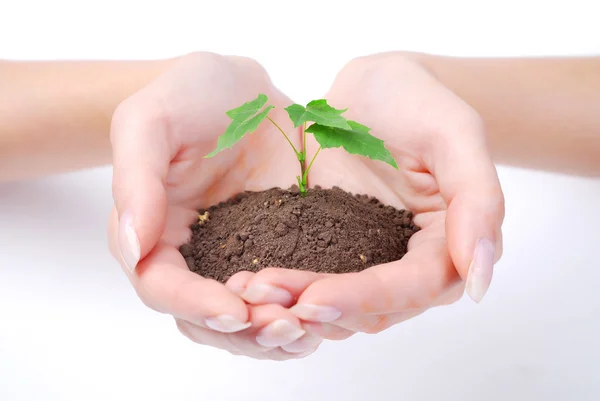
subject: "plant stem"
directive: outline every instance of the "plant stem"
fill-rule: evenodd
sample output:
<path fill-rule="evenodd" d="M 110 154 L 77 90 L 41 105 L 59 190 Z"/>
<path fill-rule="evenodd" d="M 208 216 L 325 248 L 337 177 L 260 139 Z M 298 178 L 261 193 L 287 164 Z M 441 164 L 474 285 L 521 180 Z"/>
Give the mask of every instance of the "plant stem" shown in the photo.
<path fill-rule="evenodd" d="M 316 158 L 320 151 L 321 151 L 322 147 L 319 147 L 312 159 L 308 167 L 304 172 L 302 179 L 303 182 L 306 187 L 307 181 L 307 177 L 310 170 Z"/>
<path fill-rule="evenodd" d="M 306 154 L 306 127 L 307 123 L 305 120 L 303 127 L 303 152 L 305 156 Z"/>
<path fill-rule="evenodd" d="M 298 158 L 300 159 L 300 157 L 301 153 L 297 150 L 289 138 L 280 126 L 273 120 L 268 116 L 265 117 L 280 131 L 288 142 L 292 147 Z"/>
<path fill-rule="evenodd" d="M 303 125 L 302 132 L 302 144 L 303 142 L 302 151 L 302 156 L 300 161 L 301 167 L 301 174 L 300 178 L 301 182 L 300 188 L 301 196 L 304 197 L 306 196 L 307 190 L 306 155 L 306 128 L 307 122 L 305 121 Z"/>

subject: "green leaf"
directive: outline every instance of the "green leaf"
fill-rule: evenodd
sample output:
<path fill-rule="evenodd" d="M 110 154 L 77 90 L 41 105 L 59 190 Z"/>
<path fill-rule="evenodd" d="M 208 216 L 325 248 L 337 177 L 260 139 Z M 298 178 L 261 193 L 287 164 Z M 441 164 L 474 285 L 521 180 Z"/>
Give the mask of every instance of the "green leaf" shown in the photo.
<path fill-rule="evenodd" d="M 204 158 L 209 158 L 214 156 L 223 150 L 231 147 L 237 142 L 242 139 L 244 135 L 257 129 L 260 123 L 266 118 L 268 113 L 274 106 L 267 106 L 264 110 L 260 111 L 267 102 L 268 98 L 265 94 L 259 94 L 257 98 L 229 111 L 226 113 L 232 121 L 224 133 L 218 139 L 216 149 Z"/>
<path fill-rule="evenodd" d="M 298 104 L 294 104 L 285 108 L 290 118 L 294 124 L 295 129 L 306 122 L 313 122 L 325 126 L 343 129 L 351 129 L 346 118 L 341 115 L 348 109 L 336 109 L 330 106 L 324 99 L 310 101 L 306 107 Z"/>
<path fill-rule="evenodd" d="M 348 124 L 350 125 L 351 129 L 343 129 L 325 126 L 320 124 L 314 124 L 307 128 L 306 132 L 314 133 L 315 138 L 322 148 L 332 148 L 343 147 L 347 152 L 368 157 L 375 160 L 379 160 L 387 163 L 396 169 L 399 169 L 389 150 L 385 148 L 383 141 L 375 137 L 369 133 L 369 128 L 354 121 L 348 120 Z"/>

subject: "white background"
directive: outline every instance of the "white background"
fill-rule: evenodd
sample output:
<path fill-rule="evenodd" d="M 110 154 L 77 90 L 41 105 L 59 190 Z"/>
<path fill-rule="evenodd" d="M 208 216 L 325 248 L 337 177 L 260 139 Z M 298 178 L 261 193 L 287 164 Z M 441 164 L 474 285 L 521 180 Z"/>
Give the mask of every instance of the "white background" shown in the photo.
<path fill-rule="evenodd" d="M 325 343 L 317 353 L 304 360 L 279 363 L 250 360 L 191 343 L 178 333 L 171 319 L 145 309 L 106 250 L 105 225 L 111 203 L 110 168 L 0 186 L 0 400 L 183 400 L 349 400 L 475 400 L 600 400 L 600 261 L 600 181 L 499 168 L 507 202 L 504 257 L 498 265 L 489 295 L 480 306 L 465 298 L 453 306 L 438 309 L 375 336 L 359 335 L 343 342 Z M 342 1 L 164 1 L 155 4 L 108 0 L 99 2 L 0 0 L 0 58 L 34 59 L 93 58 L 161 58 L 199 50 L 251 56 L 262 62 L 282 89 L 300 103 L 323 95 L 337 70 L 353 57 L 385 50 L 412 50 L 453 55 L 494 56 L 600 53 L 600 27 L 593 1 L 544 2 L 522 1 L 361 1 L 352 6 Z"/>

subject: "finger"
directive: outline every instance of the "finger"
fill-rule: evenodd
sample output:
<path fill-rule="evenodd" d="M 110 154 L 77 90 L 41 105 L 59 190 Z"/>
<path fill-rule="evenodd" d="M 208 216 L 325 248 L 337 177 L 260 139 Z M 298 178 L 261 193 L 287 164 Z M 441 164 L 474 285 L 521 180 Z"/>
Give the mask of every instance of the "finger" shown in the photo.
<path fill-rule="evenodd" d="M 220 283 L 214 280 L 209 280 L 189 271 L 185 262 L 177 249 L 160 242 L 149 255 L 139 263 L 136 274 L 129 274 L 128 276 L 136 292 L 144 304 L 152 309 L 222 333 L 238 332 L 250 327 L 248 309 L 244 301 Z"/>
<path fill-rule="evenodd" d="M 261 349 L 243 349 L 234 344 L 231 340 L 239 334 L 228 334 L 218 333 L 208 329 L 203 328 L 182 320 L 176 319 L 176 324 L 179 331 L 187 338 L 195 343 L 221 349 L 237 356 L 244 356 L 259 360 L 275 360 L 280 361 L 294 359 L 299 359 L 307 356 L 313 353 L 317 349 L 314 348 L 307 351 L 296 353 L 289 353 L 279 348 L 267 350 Z"/>
<path fill-rule="evenodd" d="M 424 313 L 427 309 L 423 308 L 421 309 L 407 310 L 400 312 L 381 315 L 364 315 L 351 318 L 336 323 L 348 330 L 355 332 L 370 334 L 377 334 L 395 325 L 415 317 Z"/>
<path fill-rule="evenodd" d="M 438 183 L 440 191 L 448 206 L 446 221 L 446 228 L 449 252 L 462 279 L 466 281 L 466 291 L 474 301 L 480 302 L 487 291 L 492 278 L 494 264 L 499 258 L 502 252 L 501 228 L 504 217 L 504 199 L 497 173 L 488 149 L 482 124 L 475 118 L 471 118 L 465 123 L 453 127 L 451 132 L 447 132 L 435 142 L 431 166 L 432 172 Z"/>
<path fill-rule="evenodd" d="M 307 334 L 300 322 L 289 310 L 277 305 L 264 305 L 250 308 L 250 317 L 251 327 L 246 330 L 236 333 L 223 334 L 208 331 L 198 326 L 192 327 L 184 323 L 177 323 L 185 330 L 184 334 L 196 342 L 214 346 L 225 349 L 232 353 L 244 355 L 262 359 L 275 359 L 280 360 L 301 357 L 306 353 L 318 347 L 322 340 L 319 336 Z M 281 347 L 291 345 L 291 353 L 299 354 L 295 356 L 288 355 Z"/>
<path fill-rule="evenodd" d="M 140 259 L 144 258 L 154 247 L 163 233 L 167 210 L 167 200 L 165 182 L 173 150 L 167 136 L 167 122 L 157 107 L 143 104 L 131 98 L 120 106 L 113 117 L 110 136 L 113 152 L 113 195 L 119 219 L 118 240 L 118 248 L 129 270 L 134 271 Z"/>
<path fill-rule="evenodd" d="M 307 332 L 309 334 L 315 335 L 324 339 L 333 340 L 344 340 L 350 337 L 356 333 L 355 331 L 349 330 L 341 327 L 334 324 L 324 323 L 307 322 L 303 322 L 303 327 Z"/>
<path fill-rule="evenodd" d="M 326 274 L 320 274 L 314 272 L 279 268 L 265 268 L 253 275 L 247 283 L 245 290 L 240 296 L 248 302 L 255 305 L 264 304 L 278 304 L 285 307 L 292 306 L 305 289 L 314 282 L 326 276 Z"/>
<path fill-rule="evenodd" d="M 286 352 L 296 354 L 304 353 L 310 350 L 315 350 L 323 341 L 323 337 L 309 333 L 305 333 L 302 337 L 295 341 L 289 344 L 281 346 L 281 349 Z"/>
<path fill-rule="evenodd" d="M 446 306 L 451 305 L 459 301 L 465 293 L 465 289 L 464 282 L 458 281 L 454 285 L 447 289 L 443 294 L 436 298 L 431 306 L 432 307 Z"/>
<path fill-rule="evenodd" d="M 364 315 L 351 318 L 339 322 L 329 323 L 318 323 L 306 322 L 302 325 L 308 333 L 312 333 L 329 340 L 344 340 L 359 332 L 367 333 L 371 334 L 380 332 L 400 323 L 420 315 L 426 312 L 429 308 L 421 308 L 423 309 L 410 310 L 384 315 Z M 464 292 L 464 287 L 460 281 L 453 286 L 449 288 L 439 297 L 434 300 L 431 307 L 449 305 L 458 301 Z"/>
<path fill-rule="evenodd" d="M 446 242 L 442 239 L 433 239 L 411 250 L 400 261 L 375 266 L 360 272 L 327 277 L 314 283 L 305 290 L 292 310 L 302 320 L 318 322 L 332 322 L 343 327 L 343 322 L 364 315 L 380 315 L 424 308 L 432 304 L 436 298 L 459 279 L 447 251 Z M 424 230 L 414 235 L 425 235 Z"/>
<path fill-rule="evenodd" d="M 185 337 L 198 344 L 209 346 L 225 350 L 235 355 L 241 355 L 245 353 L 231 342 L 229 335 L 201 327 L 185 320 L 175 318 L 177 328 Z"/>
<path fill-rule="evenodd" d="M 227 288 L 236 294 L 240 295 L 246 290 L 247 284 L 255 274 L 255 273 L 248 271 L 242 271 L 235 274 L 229 278 L 225 284 Z"/>
<path fill-rule="evenodd" d="M 292 313 L 280 305 L 259 305 L 250 308 L 253 327 L 254 328 L 238 338 L 245 338 L 250 342 L 265 349 L 272 349 L 293 343 L 307 333 L 302 327 L 300 320 Z"/>
<path fill-rule="evenodd" d="M 362 315 L 352 318 L 345 319 L 338 322 L 328 323 L 322 323 L 304 322 L 303 326 L 308 333 L 313 333 L 325 339 L 332 340 L 343 340 L 350 337 L 357 332 L 372 333 L 377 333 L 402 322 L 413 318 L 422 314 L 432 307 L 449 305 L 458 301 L 462 296 L 464 292 L 464 285 L 462 281 L 457 281 L 456 283 L 445 290 L 440 296 L 435 298 L 429 307 L 413 310 L 407 310 L 400 312 L 383 315 Z"/>

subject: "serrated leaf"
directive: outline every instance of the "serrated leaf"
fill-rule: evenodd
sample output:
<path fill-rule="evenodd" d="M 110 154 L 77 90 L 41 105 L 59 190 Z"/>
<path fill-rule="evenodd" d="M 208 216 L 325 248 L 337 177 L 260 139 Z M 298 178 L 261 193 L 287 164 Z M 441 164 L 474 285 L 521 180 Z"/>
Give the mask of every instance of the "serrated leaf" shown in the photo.
<path fill-rule="evenodd" d="M 289 116 L 293 123 L 295 128 L 298 127 L 306 122 L 313 122 L 321 125 L 343 129 L 351 129 L 346 118 L 341 115 L 348 109 L 336 109 L 329 105 L 325 99 L 310 101 L 306 107 L 298 104 L 294 104 L 285 108 Z"/>
<path fill-rule="evenodd" d="M 231 147 L 237 142 L 242 139 L 244 135 L 257 129 L 260 123 L 266 118 L 268 113 L 273 107 L 270 105 L 260 111 L 267 102 L 268 98 L 265 94 L 259 94 L 257 98 L 242 105 L 226 112 L 232 121 L 224 133 L 218 139 L 216 148 L 209 154 L 204 157 L 209 158 L 214 156 L 223 150 Z"/>
<path fill-rule="evenodd" d="M 333 148 L 342 147 L 349 153 L 368 157 L 375 160 L 379 160 L 389 164 L 396 169 L 399 169 L 391 153 L 385 147 L 383 141 L 370 134 L 370 128 L 367 127 L 354 121 L 348 120 L 350 129 L 343 129 L 321 125 L 322 124 L 314 124 L 307 128 L 306 132 L 314 133 L 315 138 L 322 148 Z"/>

